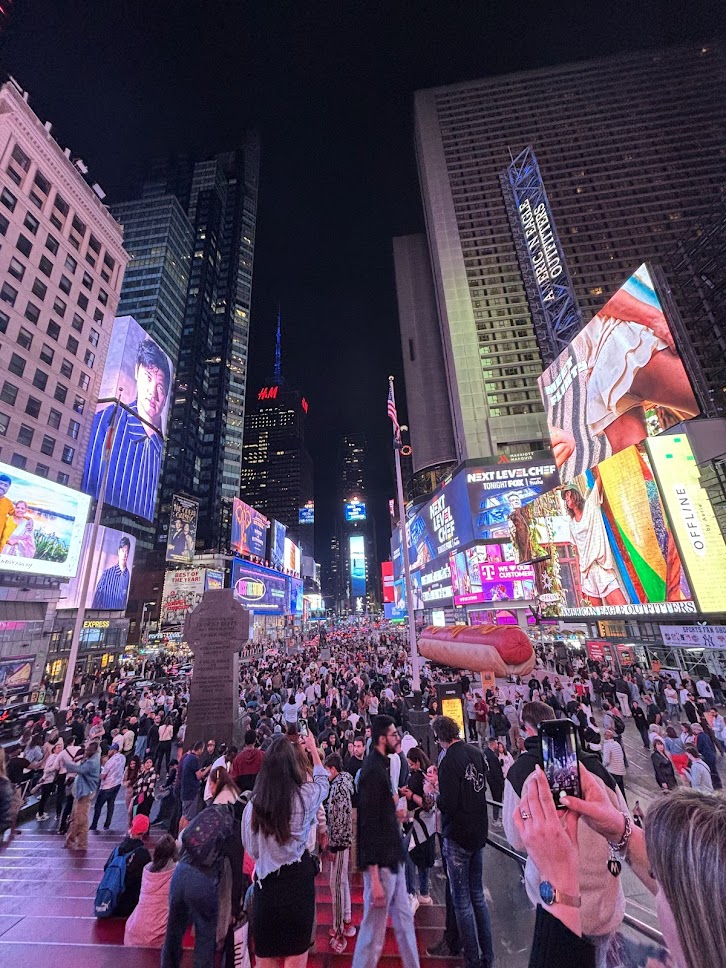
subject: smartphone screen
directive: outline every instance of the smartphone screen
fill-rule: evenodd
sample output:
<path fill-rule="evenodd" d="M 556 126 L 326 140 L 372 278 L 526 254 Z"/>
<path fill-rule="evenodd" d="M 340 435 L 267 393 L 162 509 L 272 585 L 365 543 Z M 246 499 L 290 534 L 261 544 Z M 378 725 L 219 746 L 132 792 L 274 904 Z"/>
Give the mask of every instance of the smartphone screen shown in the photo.
<path fill-rule="evenodd" d="M 308 733 L 308 726 L 307 722 L 303 719 L 298 719 L 298 734 L 303 737 L 307 737 Z"/>
<path fill-rule="evenodd" d="M 577 751 L 577 734 L 574 724 L 567 719 L 540 723 L 538 731 L 543 769 L 547 778 L 557 809 L 565 809 L 560 803 L 561 793 L 577 797 L 581 797 L 581 789 Z"/>

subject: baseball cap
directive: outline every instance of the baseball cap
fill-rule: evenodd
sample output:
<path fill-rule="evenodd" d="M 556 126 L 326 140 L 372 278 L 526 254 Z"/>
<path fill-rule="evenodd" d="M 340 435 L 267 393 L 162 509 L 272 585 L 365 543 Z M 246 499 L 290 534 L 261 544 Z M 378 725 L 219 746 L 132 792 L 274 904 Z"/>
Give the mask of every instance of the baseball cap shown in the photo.
<path fill-rule="evenodd" d="M 142 836 L 148 833 L 150 828 L 149 818 L 145 815 L 139 814 L 133 820 L 130 831 L 131 835 L 137 837 Z"/>

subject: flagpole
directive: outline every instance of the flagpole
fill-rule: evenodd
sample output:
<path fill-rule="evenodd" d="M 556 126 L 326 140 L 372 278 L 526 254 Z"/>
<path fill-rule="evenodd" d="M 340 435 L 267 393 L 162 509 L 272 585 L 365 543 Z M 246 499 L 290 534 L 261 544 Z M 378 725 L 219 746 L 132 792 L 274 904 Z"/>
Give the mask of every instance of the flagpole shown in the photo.
<path fill-rule="evenodd" d="M 394 431 L 394 448 L 399 518 L 402 538 L 401 542 L 404 570 L 404 586 L 408 617 L 410 650 L 412 666 L 413 692 L 417 695 L 421 690 L 420 673 L 414 614 L 406 522 L 400 455 L 401 442 L 399 432 Z M 394 377 L 389 375 L 390 397 L 395 408 Z"/>

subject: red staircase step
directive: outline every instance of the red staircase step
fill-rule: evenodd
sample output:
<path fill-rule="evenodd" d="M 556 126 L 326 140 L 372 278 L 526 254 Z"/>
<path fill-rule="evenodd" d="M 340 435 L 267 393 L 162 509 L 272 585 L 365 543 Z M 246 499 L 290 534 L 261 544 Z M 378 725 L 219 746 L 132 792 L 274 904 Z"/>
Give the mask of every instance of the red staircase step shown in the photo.
<path fill-rule="evenodd" d="M 130 947 L 108 946 L 89 946 L 56 942 L 53 946 L 33 943 L 4 943 L 4 939 L 0 936 L 0 968 L 36 968 L 43 964 L 52 965 L 52 968 L 159 968 L 160 958 L 160 949 L 145 949 Z M 180 968 L 193 968 L 193 955 L 191 951 L 184 951 Z"/>

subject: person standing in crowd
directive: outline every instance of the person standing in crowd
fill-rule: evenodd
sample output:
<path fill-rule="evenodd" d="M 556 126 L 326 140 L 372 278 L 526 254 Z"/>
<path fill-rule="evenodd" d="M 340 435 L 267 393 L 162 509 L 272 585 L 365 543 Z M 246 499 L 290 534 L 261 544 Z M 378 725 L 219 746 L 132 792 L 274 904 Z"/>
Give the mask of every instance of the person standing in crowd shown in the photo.
<path fill-rule="evenodd" d="M 125 924 L 124 945 L 148 948 L 161 948 L 164 942 L 168 921 L 169 907 L 169 888 L 178 857 L 178 851 L 175 839 L 168 834 L 164 834 L 155 845 L 152 861 L 143 867 L 141 886 L 137 903 Z"/>
<path fill-rule="evenodd" d="M 488 834 L 486 791 L 486 765 L 482 752 L 460 740 L 458 725 L 451 719 L 442 715 L 435 721 L 434 731 L 437 742 L 445 752 L 438 769 L 439 794 L 437 800 L 442 820 L 442 851 L 446 859 L 446 867 L 466 968 L 490 968 L 495 963 L 490 918 L 483 887 L 483 850 Z"/>
<path fill-rule="evenodd" d="M 126 763 L 125 758 L 115 747 L 111 746 L 105 763 L 101 769 L 99 790 L 95 801 L 93 818 L 89 830 L 96 831 L 104 805 L 106 807 L 106 818 L 103 829 L 108 830 L 111 826 L 116 798 L 121 787 Z"/>
<path fill-rule="evenodd" d="M 606 730 L 602 751 L 603 765 L 611 775 L 627 802 L 624 779 L 625 770 L 625 766 L 622 746 L 615 740 L 615 734 L 613 730 Z"/>
<path fill-rule="evenodd" d="M 100 781 L 100 752 L 98 744 L 91 742 L 86 747 L 83 760 L 79 763 L 68 761 L 66 765 L 67 772 L 76 774 L 73 784 L 73 803 L 68 830 L 65 841 L 65 847 L 76 850 L 86 850 L 88 846 L 88 817 L 91 801 L 99 789 Z"/>
<path fill-rule="evenodd" d="M 54 790 L 57 790 L 56 784 L 60 763 L 60 756 L 64 748 L 64 741 L 59 738 L 52 747 L 51 752 L 45 761 L 43 773 L 38 785 L 40 793 L 40 800 L 38 809 L 37 820 L 41 822 L 48 819 L 45 809 L 49 799 Z"/>
<path fill-rule="evenodd" d="M 722 782 L 718 771 L 717 756 L 716 748 L 711 738 L 704 730 L 700 723 L 694 723 L 691 727 L 692 734 L 695 736 L 697 749 L 701 757 L 710 770 L 714 790 L 718 790 L 722 789 Z"/>
<path fill-rule="evenodd" d="M 187 755 L 183 758 L 180 768 L 180 788 L 182 808 L 182 815 L 187 821 L 191 821 L 198 812 L 198 802 L 202 787 L 202 781 L 205 775 L 201 763 L 201 759 L 204 749 L 203 741 L 197 741 Z"/>
<path fill-rule="evenodd" d="M 492 799 L 498 803 L 502 803 L 504 792 L 504 783 L 505 779 L 502 765 L 499 756 L 499 748 L 506 749 L 502 743 L 495 738 L 490 738 L 484 752 L 484 756 L 487 767 L 487 781 L 491 793 Z M 493 821 L 496 826 L 501 826 L 499 806 L 493 806 Z"/>
<path fill-rule="evenodd" d="M 651 755 L 651 760 L 653 767 L 656 781 L 661 788 L 665 790 L 673 790 L 678 786 L 673 764 L 667 754 L 663 740 L 659 736 L 653 740 L 653 751 Z"/>
<path fill-rule="evenodd" d="M 252 791 L 264 759 L 264 752 L 256 747 L 256 734 L 254 730 L 248 728 L 244 738 L 244 747 L 236 756 L 232 764 L 231 774 L 237 785 L 240 792 Z"/>
<path fill-rule="evenodd" d="M 336 954 L 342 953 L 348 944 L 346 939 L 355 935 L 356 929 L 351 923 L 351 903 L 349 877 L 349 862 L 352 839 L 352 800 L 355 789 L 353 779 L 343 767 L 339 754 L 330 754 L 324 764 L 330 779 L 330 791 L 327 804 L 328 850 L 332 855 L 330 870 L 330 887 L 332 902 L 333 925 L 330 930 L 330 946 Z"/>
<path fill-rule="evenodd" d="M 315 911 L 315 864 L 305 845 L 316 823 L 318 811 L 330 790 L 328 774 L 322 765 L 314 737 L 309 734 L 302 741 L 294 733 L 292 738 L 276 735 L 267 751 L 255 785 L 253 796 L 243 815 L 242 836 L 244 848 L 255 861 L 255 882 L 251 926 L 258 968 L 278 968 L 280 960 L 289 968 L 304 968 L 311 940 Z M 306 751 L 312 761 L 312 780 L 309 779 L 309 762 Z"/>
<path fill-rule="evenodd" d="M 143 762 L 142 767 L 133 789 L 133 808 L 134 815 L 150 816 L 154 800 L 154 792 L 158 778 L 152 758 L 148 755 Z"/>
<path fill-rule="evenodd" d="M 15 820 L 17 813 L 14 808 L 14 803 L 16 796 L 14 787 L 7 775 L 4 747 L 0 747 L 0 843 L 5 843 L 14 833 Z"/>
<path fill-rule="evenodd" d="M 689 764 L 686 774 L 692 788 L 700 790 L 704 792 L 713 792 L 713 784 L 710 770 L 701 758 L 696 746 L 689 744 L 685 748 Z"/>
<path fill-rule="evenodd" d="M 403 845 L 396 811 L 397 791 L 395 796 L 391 785 L 389 755 L 395 754 L 398 743 L 398 731 L 391 716 L 374 716 L 371 727 L 371 748 L 361 770 L 358 782 L 358 862 L 364 878 L 364 912 L 353 959 L 353 968 L 376 968 L 384 945 L 387 920 L 390 912 L 403 968 L 419 968 L 414 922 L 406 886 Z"/>
<path fill-rule="evenodd" d="M 162 723 L 159 727 L 159 738 L 154 765 L 156 773 L 161 776 L 165 764 L 168 771 L 171 756 L 171 752 L 173 736 L 173 723 L 171 715 L 167 715 Z"/>
<path fill-rule="evenodd" d="M 409 833 L 407 840 L 408 851 L 407 862 L 407 886 L 410 897 L 416 897 L 416 909 L 421 905 L 427 906 L 433 903 L 429 891 L 430 871 L 435 861 L 435 828 L 434 797 L 426 791 L 426 775 L 431 763 L 423 751 L 416 746 L 408 750 L 407 761 L 409 769 L 409 778 L 400 789 L 400 793 L 406 797 L 408 813 Z M 419 892 L 415 892 L 415 879 L 418 874 Z"/>
<path fill-rule="evenodd" d="M 638 702 L 634 701 L 632 704 L 632 714 L 635 725 L 640 735 L 644 749 L 650 750 L 648 736 L 648 725 L 646 716 L 644 711 Z"/>

